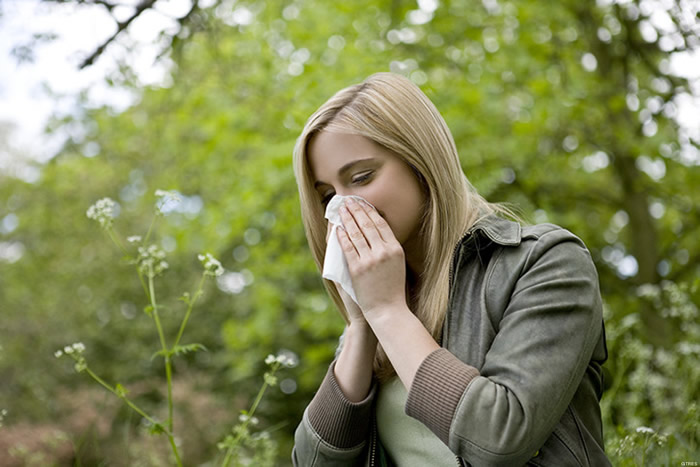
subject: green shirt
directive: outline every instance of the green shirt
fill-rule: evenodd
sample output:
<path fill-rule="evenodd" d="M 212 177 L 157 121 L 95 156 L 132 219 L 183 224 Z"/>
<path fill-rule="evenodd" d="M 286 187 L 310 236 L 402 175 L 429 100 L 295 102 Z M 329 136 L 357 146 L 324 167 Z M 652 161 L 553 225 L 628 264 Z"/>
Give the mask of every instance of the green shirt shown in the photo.
<path fill-rule="evenodd" d="M 456 457 L 444 443 L 421 422 L 406 415 L 404 409 L 407 397 L 407 392 L 403 384 L 397 376 L 379 387 L 376 409 L 377 425 L 380 440 L 386 452 L 397 466 L 404 467 L 423 467 L 427 465 L 438 467 L 456 467 L 457 463 Z"/>

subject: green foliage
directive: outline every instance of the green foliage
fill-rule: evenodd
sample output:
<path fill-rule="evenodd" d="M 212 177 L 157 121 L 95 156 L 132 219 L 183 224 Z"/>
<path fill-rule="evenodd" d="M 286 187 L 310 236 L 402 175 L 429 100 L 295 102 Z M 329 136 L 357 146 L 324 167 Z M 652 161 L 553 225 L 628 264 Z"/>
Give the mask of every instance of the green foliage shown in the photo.
<path fill-rule="evenodd" d="M 608 430 L 608 450 L 618 461 L 614 465 L 672 465 L 694 458 L 700 448 L 700 427 L 698 423 L 698 408 L 697 389 L 700 385 L 700 369 L 696 363 L 700 350 L 700 312 L 696 304 L 700 302 L 700 280 L 696 279 L 692 284 L 665 281 L 657 285 L 645 284 L 637 289 L 636 300 L 648 306 L 683 332 L 683 337 L 668 348 L 655 347 L 644 339 L 643 324 L 638 311 L 614 315 L 607 308 L 606 321 L 609 352 L 614 357 L 608 365 L 608 370 L 614 374 L 623 374 L 625 378 L 616 378 L 604 396 L 602 408 Z M 646 460 L 642 462 L 640 456 L 645 456 Z"/>
<path fill-rule="evenodd" d="M 183 345 L 172 373 L 188 384 L 174 390 L 187 395 L 183 413 L 207 413 L 198 437 L 184 438 L 183 463 L 194 465 L 218 454 L 209 449 L 249 401 L 266 369 L 259 356 L 286 350 L 299 356 L 299 372 L 282 378 L 256 411 L 265 424 L 279 426 L 273 437 L 279 444 L 277 465 L 288 463 L 293 431 L 329 364 L 344 323 L 327 299 L 304 237 L 291 165 L 292 147 L 307 117 L 334 92 L 377 71 L 393 70 L 417 81 L 443 114 L 453 133 L 466 174 L 487 200 L 517 204 L 535 222 L 557 222 L 585 240 L 597 265 L 605 304 L 608 336 L 607 390 L 602 403 L 608 452 L 619 464 L 632 463 L 665 464 L 697 458 L 698 340 L 697 324 L 700 205 L 697 141 L 676 124 L 677 96 L 691 90 L 688 81 L 669 73 L 669 52 L 660 33 L 653 41 L 640 32 L 649 26 L 651 12 L 639 1 L 589 4 L 578 2 L 444 2 L 421 17 L 412 2 L 228 1 L 196 12 L 190 36 L 177 42 L 170 79 L 163 86 L 134 88 L 139 101 L 122 113 L 86 105 L 78 117 L 54 122 L 49 131 L 80 128 L 33 184 L 0 173 L 0 329 L 0 408 L 11 409 L 2 431 L 23 420 L 41 426 L 53 419 L 76 443 L 83 459 L 98 463 L 131 445 L 134 457 L 148 451 L 139 444 L 142 428 L 123 411 L 95 402 L 112 421 L 103 431 L 74 421 L 64 395 L 82 389 L 70 370 L 56 365 L 51 353 L 66 342 L 85 341 L 105 380 L 120 381 L 151 410 L 162 413 L 166 397 L 141 380 L 161 377 L 160 359 L 143 358 L 155 352 L 151 317 L 157 309 L 165 335 L 177 335 L 183 306 L 196 299 L 202 316 L 188 324 L 188 342 L 202 343 L 207 353 Z M 156 248 L 144 260 L 168 253 L 168 281 L 159 286 L 159 296 L 181 298 L 148 305 L 141 300 L 143 286 L 125 267 L 105 268 L 106 263 L 128 265 L 122 254 L 106 246 L 96 225 L 85 218 L 84 207 L 104 196 L 114 199 L 117 235 L 130 235 L 149 223 L 150 195 L 158 187 L 175 188 L 183 200 L 153 227 Z M 176 284 L 191 283 L 202 275 L 196 254 L 207 247 L 227 271 L 198 295 L 183 295 Z M 234 24 L 232 10 L 246 7 L 255 16 L 251 24 Z M 241 460 L 258 454 L 255 448 L 243 452 Z M 688 34 L 671 14 L 679 34 Z M 654 436 L 636 429 L 650 426 Z M 112 83 L 129 81 L 116 75 Z"/>
<path fill-rule="evenodd" d="M 169 268 L 164 250 L 154 244 L 147 245 L 155 223 L 155 217 L 144 238 L 140 236 L 132 236 L 127 239 L 130 243 L 141 243 L 133 257 L 114 231 L 114 217 L 117 204 L 109 198 L 103 198 L 88 209 L 87 217 L 98 222 L 100 226 L 123 252 L 128 263 L 134 265 L 149 304 L 145 309 L 146 314 L 153 319 L 162 348 L 151 357 L 161 356 L 164 360 L 168 413 L 166 423 L 159 423 L 154 416 L 148 414 L 129 397 L 127 389 L 121 384 L 110 385 L 89 367 L 84 354 L 86 348 L 83 343 L 75 343 L 55 352 L 54 357 L 70 356 L 75 362 L 74 368 L 77 373 L 87 373 L 95 382 L 120 399 L 149 424 L 149 435 L 166 435 L 172 449 L 172 458 L 178 466 L 183 466 L 174 426 L 174 411 L 172 365 L 174 357 L 207 349 L 201 344 L 179 345 L 197 299 L 202 296 L 202 288 L 207 277 L 220 277 L 224 272 L 221 263 L 209 253 L 197 255 L 204 269 L 197 288 L 192 295 L 186 292 L 179 298 L 187 307 L 172 345 L 167 344 L 170 340 L 164 334 L 159 312 L 164 308 L 156 304 L 155 278 L 161 275 Z M 242 411 L 241 423 L 233 428 L 234 436 L 227 436 L 224 441 L 218 444 L 219 449 L 227 451 L 220 466 L 228 467 L 231 461 L 238 465 L 244 451 L 250 451 L 254 461 L 272 465 L 276 444 L 271 441 L 267 432 L 251 433 L 248 428 L 249 423 L 258 424 L 258 419 L 253 416 L 267 388 L 277 384 L 276 372 L 282 366 L 295 366 L 295 359 L 283 354 L 277 356 L 269 355 L 264 362 L 271 368 L 264 375 L 263 384 L 249 411 Z M 157 205 L 156 218 L 164 213 L 171 201 L 179 202 L 180 198 L 176 193 L 156 190 L 156 196 L 160 197 Z M 265 453 L 258 453 L 259 449 L 266 449 Z"/>

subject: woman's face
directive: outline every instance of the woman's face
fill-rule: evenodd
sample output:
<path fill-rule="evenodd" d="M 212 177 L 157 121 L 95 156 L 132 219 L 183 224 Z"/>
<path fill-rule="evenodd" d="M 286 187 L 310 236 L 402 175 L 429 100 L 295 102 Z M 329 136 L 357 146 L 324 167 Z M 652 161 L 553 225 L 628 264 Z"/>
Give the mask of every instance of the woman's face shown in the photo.
<path fill-rule="evenodd" d="M 410 167 L 393 153 L 363 136 L 328 132 L 320 132 L 311 139 L 308 148 L 308 157 L 320 203 L 325 207 L 334 194 L 361 196 L 374 206 L 382 217 L 387 221 L 398 241 L 404 246 L 417 240 L 425 197 L 419 181 Z"/>

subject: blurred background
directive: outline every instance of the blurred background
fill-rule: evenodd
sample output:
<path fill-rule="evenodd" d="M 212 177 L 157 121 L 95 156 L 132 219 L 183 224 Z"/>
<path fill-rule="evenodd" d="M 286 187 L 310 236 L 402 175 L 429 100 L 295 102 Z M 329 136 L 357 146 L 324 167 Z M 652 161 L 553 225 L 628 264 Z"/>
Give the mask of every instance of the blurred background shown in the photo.
<path fill-rule="evenodd" d="M 169 269 L 157 283 L 166 332 L 173 337 L 185 310 L 176 297 L 194 289 L 202 271 L 196 254 L 207 251 L 221 260 L 227 272 L 206 285 L 182 342 L 201 342 L 209 350 L 180 357 L 174 367 L 175 425 L 185 465 L 213 465 L 221 441 L 252 401 L 262 381 L 265 356 L 285 352 L 299 358 L 297 367 L 279 371 L 279 385 L 269 390 L 256 414 L 278 448 L 275 465 L 289 465 L 293 432 L 332 358 L 343 323 L 324 291 L 304 238 L 291 162 L 292 149 L 307 117 L 336 91 L 381 70 L 407 75 L 433 100 L 453 132 L 465 173 L 487 200 L 516 204 L 530 223 L 553 222 L 573 231 L 587 243 L 600 273 L 609 352 L 602 405 L 607 449 L 614 465 L 676 465 L 683 461 L 699 461 L 700 339 L 700 2 L 689 0 L 508 1 L 494 0 L 403 0 L 335 2 L 316 0 L 0 0 L 0 411 L 0 465 L 172 465 L 166 438 L 150 435 L 141 418 L 53 352 L 69 343 L 84 342 L 89 366 L 109 382 L 123 384 L 137 402 L 163 418 L 167 417 L 162 360 L 149 358 L 160 346 L 137 275 L 98 225 L 85 216 L 88 206 L 106 196 L 118 202 L 114 229 L 122 236 L 144 235 L 153 217 L 156 189 L 178 190 L 183 199 L 155 223 L 153 238 L 168 254 Z"/>

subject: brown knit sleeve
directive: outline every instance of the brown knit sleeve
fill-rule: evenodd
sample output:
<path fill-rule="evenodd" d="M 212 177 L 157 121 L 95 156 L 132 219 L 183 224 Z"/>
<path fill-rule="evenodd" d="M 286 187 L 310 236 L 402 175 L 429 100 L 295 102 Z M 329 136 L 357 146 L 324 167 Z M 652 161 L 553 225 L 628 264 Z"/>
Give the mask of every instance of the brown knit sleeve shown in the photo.
<path fill-rule="evenodd" d="M 369 433 L 372 403 L 376 393 L 376 384 L 373 384 L 367 397 L 362 401 L 354 403 L 348 400 L 337 383 L 334 373 L 335 360 L 331 365 L 319 389 L 309 405 L 307 411 L 309 422 L 318 435 L 330 445 L 339 448 L 353 448 L 367 439 Z"/>
<path fill-rule="evenodd" d="M 462 362 L 446 349 L 441 348 L 428 355 L 421 364 L 418 369 L 409 392 L 405 408 L 406 414 L 421 421 L 446 444 L 448 444 L 450 427 L 458 404 L 468 385 L 479 373 L 477 369 Z"/>

